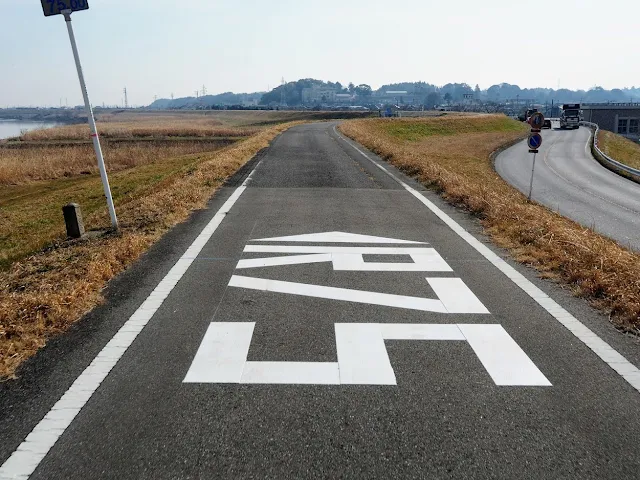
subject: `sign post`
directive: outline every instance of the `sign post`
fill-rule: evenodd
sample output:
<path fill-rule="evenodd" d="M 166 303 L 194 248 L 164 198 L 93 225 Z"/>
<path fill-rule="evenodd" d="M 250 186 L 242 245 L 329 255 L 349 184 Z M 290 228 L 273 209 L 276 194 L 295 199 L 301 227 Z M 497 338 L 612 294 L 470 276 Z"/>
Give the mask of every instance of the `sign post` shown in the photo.
<path fill-rule="evenodd" d="M 41 0 L 42 5 L 45 16 L 62 14 L 65 19 L 76 66 L 84 101 L 92 138 L 94 148 L 96 155 L 101 178 L 110 216 L 112 227 L 118 230 L 118 223 L 103 157 L 92 108 L 89 99 L 72 26 L 71 15 L 73 11 L 85 10 L 89 8 L 88 0 Z"/>
<path fill-rule="evenodd" d="M 533 160 L 528 198 L 529 202 L 531 200 L 535 167 L 536 157 L 539 148 L 542 144 L 542 137 L 540 133 L 541 129 L 544 124 L 544 114 L 537 112 L 530 117 L 529 122 L 531 126 L 531 132 L 527 140 L 530 153 L 533 153 Z"/>

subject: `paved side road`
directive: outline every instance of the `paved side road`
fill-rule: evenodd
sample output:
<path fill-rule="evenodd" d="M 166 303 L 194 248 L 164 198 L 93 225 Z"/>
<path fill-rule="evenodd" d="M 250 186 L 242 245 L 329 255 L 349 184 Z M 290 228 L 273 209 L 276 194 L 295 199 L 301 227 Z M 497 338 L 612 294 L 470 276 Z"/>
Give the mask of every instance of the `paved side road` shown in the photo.
<path fill-rule="evenodd" d="M 543 144 L 536 160 L 532 199 L 585 226 L 593 229 L 615 240 L 625 247 L 640 251 L 640 185 L 618 175 L 599 164 L 592 156 L 588 146 L 591 130 L 582 126 L 577 130 L 543 130 Z M 496 159 L 496 171 L 508 182 L 526 195 L 529 190 L 533 155 L 529 153 L 525 141 L 501 153 Z"/>
<path fill-rule="evenodd" d="M 477 224 L 358 146 L 341 138 L 329 122 L 296 127 L 283 135 L 231 185 L 220 190 L 208 209 L 173 231 L 109 288 L 108 302 L 26 365 L 22 380 L 0 386 L 0 478 L 69 479 L 102 478 L 521 478 L 632 479 L 640 470 L 640 356 L 637 342 L 619 335 L 583 303 L 513 267 L 476 237 Z"/>

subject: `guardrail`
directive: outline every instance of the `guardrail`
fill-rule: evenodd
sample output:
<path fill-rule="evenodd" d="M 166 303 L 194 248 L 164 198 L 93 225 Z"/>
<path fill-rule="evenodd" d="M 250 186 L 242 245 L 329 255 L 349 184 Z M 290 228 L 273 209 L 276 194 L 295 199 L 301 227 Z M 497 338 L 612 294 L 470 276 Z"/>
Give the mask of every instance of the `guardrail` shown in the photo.
<path fill-rule="evenodd" d="M 592 135 L 591 149 L 594 156 L 599 162 L 607 168 L 632 180 L 640 183 L 640 170 L 628 166 L 610 157 L 600 150 L 598 143 L 598 138 L 599 126 L 594 123 L 582 121 L 580 124 L 593 129 L 594 131 Z"/>

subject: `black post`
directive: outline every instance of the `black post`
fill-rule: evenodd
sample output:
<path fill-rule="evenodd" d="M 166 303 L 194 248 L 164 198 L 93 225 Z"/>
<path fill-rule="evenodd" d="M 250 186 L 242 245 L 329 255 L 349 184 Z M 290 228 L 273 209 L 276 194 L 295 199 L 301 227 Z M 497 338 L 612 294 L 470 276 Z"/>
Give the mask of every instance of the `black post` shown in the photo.
<path fill-rule="evenodd" d="M 74 202 L 63 206 L 63 213 L 68 237 L 73 238 L 81 238 L 85 232 L 80 206 Z"/>

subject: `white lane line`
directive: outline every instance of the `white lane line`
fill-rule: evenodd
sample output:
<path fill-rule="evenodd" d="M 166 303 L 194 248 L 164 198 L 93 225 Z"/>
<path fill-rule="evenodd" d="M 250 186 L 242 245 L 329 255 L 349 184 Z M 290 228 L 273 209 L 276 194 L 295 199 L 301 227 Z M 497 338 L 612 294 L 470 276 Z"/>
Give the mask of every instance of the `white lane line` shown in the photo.
<path fill-rule="evenodd" d="M 380 237 L 341 232 L 327 232 L 323 233 L 308 234 L 268 238 L 252 240 L 253 241 L 286 242 L 303 242 L 326 243 L 360 243 L 383 244 L 425 244 L 421 242 Z"/>
<path fill-rule="evenodd" d="M 25 479 L 30 476 L 77 415 L 149 321 L 201 251 L 245 189 L 255 171 L 255 167 L 242 185 L 235 190 L 176 263 L 142 304 L 74 382 L 71 386 L 5 462 L 0 466 L 0 480 L 9 479 Z"/>
<path fill-rule="evenodd" d="M 235 323 L 227 322 L 225 323 L 210 323 L 210 324 L 183 383 L 199 383 L 203 382 L 214 383 L 239 383 L 243 374 L 243 369 L 248 355 L 255 324 L 254 322 L 239 322 Z"/>
<path fill-rule="evenodd" d="M 365 153 L 343 137 L 334 126 L 334 132 L 349 145 L 402 186 L 430 210 L 464 240 L 537 302 L 551 315 L 593 351 L 600 358 L 615 371 L 621 375 L 633 388 L 640 392 L 640 370 L 618 353 L 617 361 L 611 361 L 611 351 L 616 351 L 572 315 L 496 254 L 469 233 L 449 216 L 416 190 L 402 181 L 384 167 L 373 160 Z M 592 341 L 595 337 L 599 342 Z"/>
<path fill-rule="evenodd" d="M 503 386 L 552 386 L 549 381 L 505 330 L 501 325 L 495 325 L 459 324 L 459 328 L 496 385 Z"/>
<path fill-rule="evenodd" d="M 325 286 L 290 282 L 233 275 L 228 285 L 233 287 L 311 297 L 375 305 L 440 313 L 448 313 L 441 300 L 382 293 Z"/>

